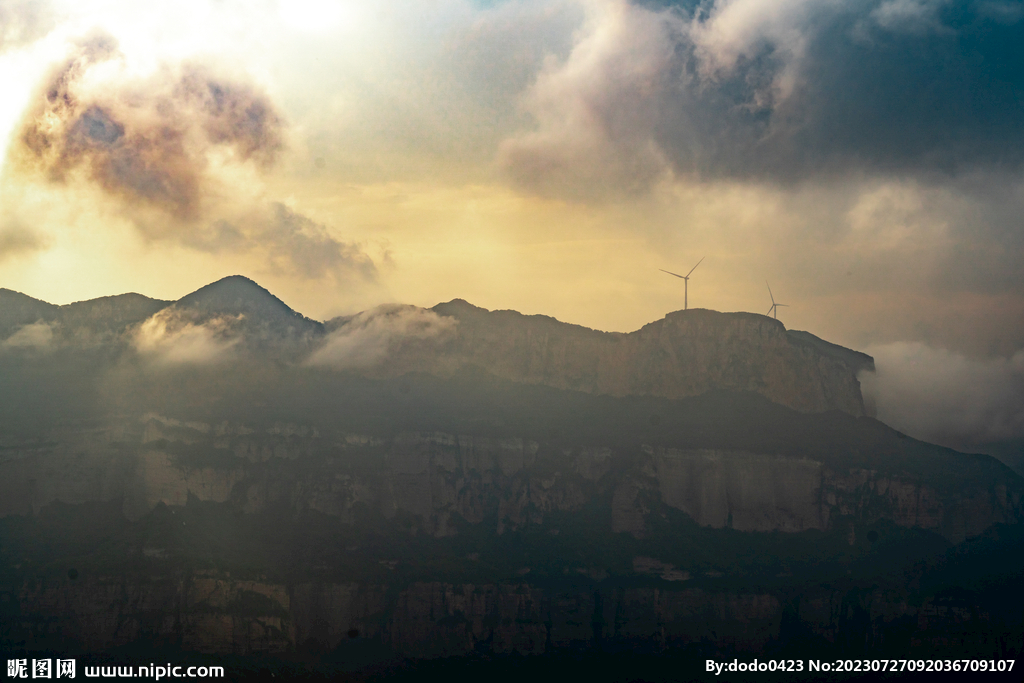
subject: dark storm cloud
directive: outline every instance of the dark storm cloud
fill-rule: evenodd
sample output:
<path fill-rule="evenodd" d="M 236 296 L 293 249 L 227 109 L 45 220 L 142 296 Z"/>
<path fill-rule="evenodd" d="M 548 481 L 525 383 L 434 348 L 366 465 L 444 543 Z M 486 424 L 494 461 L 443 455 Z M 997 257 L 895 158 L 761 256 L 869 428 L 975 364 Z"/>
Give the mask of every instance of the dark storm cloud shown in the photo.
<path fill-rule="evenodd" d="M 656 162 L 678 175 L 787 182 L 854 172 L 946 177 L 978 169 L 1018 172 L 1024 163 L 1024 17 L 1020 4 L 994 1 L 890 0 L 822 3 L 805 0 L 722 0 L 697 7 L 686 4 L 609 2 L 590 19 L 570 57 L 541 73 L 523 102 L 538 123 L 535 131 L 505 141 L 499 158 L 511 177 L 527 188 L 588 195 L 657 181 Z M 610 158 L 602 183 L 594 183 L 594 165 Z"/>
<path fill-rule="evenodd" d="M 64 181 L 75 170 L 82 169 L 108 193 L 124 201 L 158 208 L 179 221 L 201 218 L 202 206 L 210 184 L 207 172 L 209 154 L 217 147 L 231 151 L 239 161 L 253 160 L 263 167 L 271 164 L 282 145 L 282 121 L 269 100 L 252 85 L 217 77 L 201 66 L 189 65 L 166 71 L 145 83 L 122 83 L 103 88 L 81 87 L 91 68 L 118 56 L 112 39 L 96 36 L 80 45 L 76 54 L 53 74 L 38 103 L 25 122 L 21 132 L 22 147 L 30 161 L 42 167 L 52 181 Z"/>
<path fill-rule="evenodd" d="M 1019 169 L 1024 158 L 1024 132 L 1019 124 L 1024 113 L 1024 23 L 998 21 L 982 11 L 985 4 L 894 0 L 878 3 L 851 3 L 838 12 L 815 14 L 804 33 L 806 44 L 801 55 L 788 65 L 778 60 L 773 44 L 764 44 L 719 85 L 719 93 L 736 92 L 738 97 L 724 97 L 716 107 L 734 127 L 749 131 L 747 139 L 755 143 L 721 150 L 718 167 L 708 170 L 733 175 L 770 175 L 799 180 L 817 172 L 871 171 L 951 175 L 979 168 Z M 746 84 L 772 81 L 787 66 L 795 70 L 793 92 L 740 115 L 743 103 L 753 103 L 755 89 Z M 671 125 L 664 125 L 660 137 L 674 159 L 683 159 Z"/>
<path fill-rule="evenodd" d="M 0 53 L 30 43 L 43 36 L 51 30 L 55 24 L 51 8 L 49 3 L 41 0 L 0 0 Z"/>

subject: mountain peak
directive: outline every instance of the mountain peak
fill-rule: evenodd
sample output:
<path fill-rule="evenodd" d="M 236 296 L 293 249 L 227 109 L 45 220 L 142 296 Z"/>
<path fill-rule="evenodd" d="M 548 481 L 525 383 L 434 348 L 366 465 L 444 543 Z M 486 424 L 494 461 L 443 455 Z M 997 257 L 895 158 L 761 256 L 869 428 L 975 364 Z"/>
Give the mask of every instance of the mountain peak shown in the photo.
<path fill-rule="evenodd" d="M 292 309 L 280 299 L 254 281 L 241 275 L 232 275 L 200 288 L 175 302 L 174 306 L 180 309 L 188 309 L 207 314 L 243 315 L 273 324 L 283 324 L 301 328 L 320 328 L 321 324 L 302 315 Z"/>
<path fill-rule="evenodd" d="M 254 281 L 241 275 L 232 275 L 209 284 L 183 297 L 176 302 L 176 306 L 229 313 L 265 313 L 272 311 L 294 315 L 298 314 L 266 289 Z"/>

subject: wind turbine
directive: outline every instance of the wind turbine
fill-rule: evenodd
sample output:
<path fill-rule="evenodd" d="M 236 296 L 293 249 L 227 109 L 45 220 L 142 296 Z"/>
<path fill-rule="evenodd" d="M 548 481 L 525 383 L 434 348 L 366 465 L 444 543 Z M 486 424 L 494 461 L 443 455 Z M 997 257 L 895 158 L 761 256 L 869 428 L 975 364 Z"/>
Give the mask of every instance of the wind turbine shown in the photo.
<path fill-rule="evenodd" d="M 772 293 L 770 287 L 766 281 L 772 302 L 772 305 L 769 310 L 767 314 L 772 314 L 775 319 L 777 319 L 777 307 L 787 307 L 788 305 L 784 304 L 776 303 Z"/>
<path fill-rule="evenodd" d="M 679 275 L 663 269 L 659 269 L 661 271 L 684 280 L 684 310 L 688 309 L 688 281 L 691 274 L 705 257 L 702 257 L 686 276 Z"/>

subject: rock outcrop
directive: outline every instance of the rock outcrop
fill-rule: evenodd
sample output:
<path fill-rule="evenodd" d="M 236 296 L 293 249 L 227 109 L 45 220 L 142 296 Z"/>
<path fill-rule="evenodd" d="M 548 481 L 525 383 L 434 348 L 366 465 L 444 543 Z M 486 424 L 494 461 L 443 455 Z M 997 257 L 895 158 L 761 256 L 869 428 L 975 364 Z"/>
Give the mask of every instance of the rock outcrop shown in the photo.
<path fill-rule="evenodd" d="M 839 410 L 858 416 L 865 413 L 857 372 L 874 366 L 871 357 L 826 343 L 807 333 L 791 336 L 781 323 L 766 316 L 746 313 L 723 313 L 700 309 L 675 312 L 632 333 L 608 333 L 564 323 L 546 316 L 525 316 L 513 311 L 488 311 L 457 300 L 431 308 L 434 313 L 458 321 L 451 331 L 443 337 L 402 345 L 366 373 L 384 378 L 418 371 L 445 377 L 470 366 L 506 380 L 611 396 L 655 396 L 673 399 L 694 396 L 718 389 L 756 392 L 777 403 L 806 413 Z M 346 335 L 344 323 L 334 327 L 333 335 Z"/>
<path fill-rule="evenodd" d="M 148 413 L 141 423 L 53 436 L 60 444 L 7 450 L 0 467 L 0 516 L 36 513 L 48 504 L 122 500 L 125 517 L 137 520 L 159 504 L 184 506 L 189 499 L 237 505 L 244 513 L 256 513 L 272 502 L 286 500 L 291 508 L 313 510 L 353 523 L 352 508 L 363 503 L 390 519 L 400 512 L 412 515 L 421 530 L 439 538 L 455 533 L 454 520 L 479 525 L 492 513 L 497 515 L 496 534 L 543 522 L 550 512 L 573 512 L 609 493 L 610 532 L 645 536 L 652 501 L 682 511 L 702 526 L 761 532 L 794 532 L 829 529 L 837 517 L 849 517 L 868 524 L 883 518 L 903 527 L 931 530 L 955 542 L 980 534 L 993 524 L 1016 523 L 1024 518 L 1024 489 L 1010 481 L 995 483 L 962 477 L 955 493 L 944 492 L 914 478 L 854 467 L 841 468 L 815 459 L 737 451 L 644 446 L 631 451 L 589 445 L 556 450 L 531 440 L 434 433 L 406 433 L 387 439 L 350 435 L 338 443 L 326 443 L 314 427 L 280 424 L 258 433 L 246 427 L 179 421 Z M 370 461 L 374 466 L 355 468 L 348 463 Z"/>

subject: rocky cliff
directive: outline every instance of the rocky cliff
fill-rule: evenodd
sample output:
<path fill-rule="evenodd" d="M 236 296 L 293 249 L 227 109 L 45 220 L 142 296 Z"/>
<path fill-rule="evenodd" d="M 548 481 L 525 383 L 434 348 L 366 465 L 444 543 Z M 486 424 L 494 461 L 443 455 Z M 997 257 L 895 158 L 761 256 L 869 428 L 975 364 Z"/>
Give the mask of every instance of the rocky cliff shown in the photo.
<path fill-rule="evenodd" d="M 488 311 L 458 300 L 431 308 L 435 314 L 457 322 L 436 337 L 398 347 L 365 371 L 377 377 L 391 377 L 414 371 L 446 376 L 471 366 L 507 380 L 611 396 L 645 395 L 672 398 L 695 396 L 714 390 L 752 391 L 780 404 L 806 413 L 839 410 L 855 415 L 865 414 L 857 372 L 874 367 L 870 357 L 823 341 L 807 333 L 789 334 L 781 323 L 762 314 L 726 313 L 697 309 L 675 312 L 632 333 L 608 333 L 564 323 L 545 316 L 525 316 L 513 311 Z M 330 325 L 336 338 L 350 334 L 346 320 Z"/>
<path fill-rule="evenodd" d="M 931 530 L 955 542 L 980 534 L 994 524 L 1018 523 L 1024 516 L 1024 487 L 1016 476 L 1001 480 L 982 469 L 960 475 L 954 491 L 910 473 L 874 470 L 807 457 L 710 448 L 674 448 L 641 443 L 633 447 L 594 445 L 557 446 L 518 437 L 500 438 L 440 433 L 400 433 L 390 438 L 341 433 L 325 439 L 315 427 L 281 424 L 259 430 L 243 425 L 186 422 L 147 413 L 138 422 L 79 432 L 52 433 L 45 444 L 5 450 L 0 466 L 0 516 L 34 514 L 50 504 L 123 501 L 123 514 L 130 520 L 140 519 L 159 505 L 184 506 L 191 500 L 233 504 L 243 513 L 255 513 L 283 501 L 292 510 L 313 510 L 353 525 L 353 509 L 364 504 L 389 519 L 407 512 L 417 529 L 438 538 L 457 533 L 458 524 L 494 523 L 495 534 L 542 524 L 551 513 L 578 511 L 604 504 L 609 532 L 644 537 L 660 504 L 684 513 L 702 527 L 762 532 L 796 532 L 831 529 L 838 517 L 863 526 L 884 519 L 902 527 Z"/>

